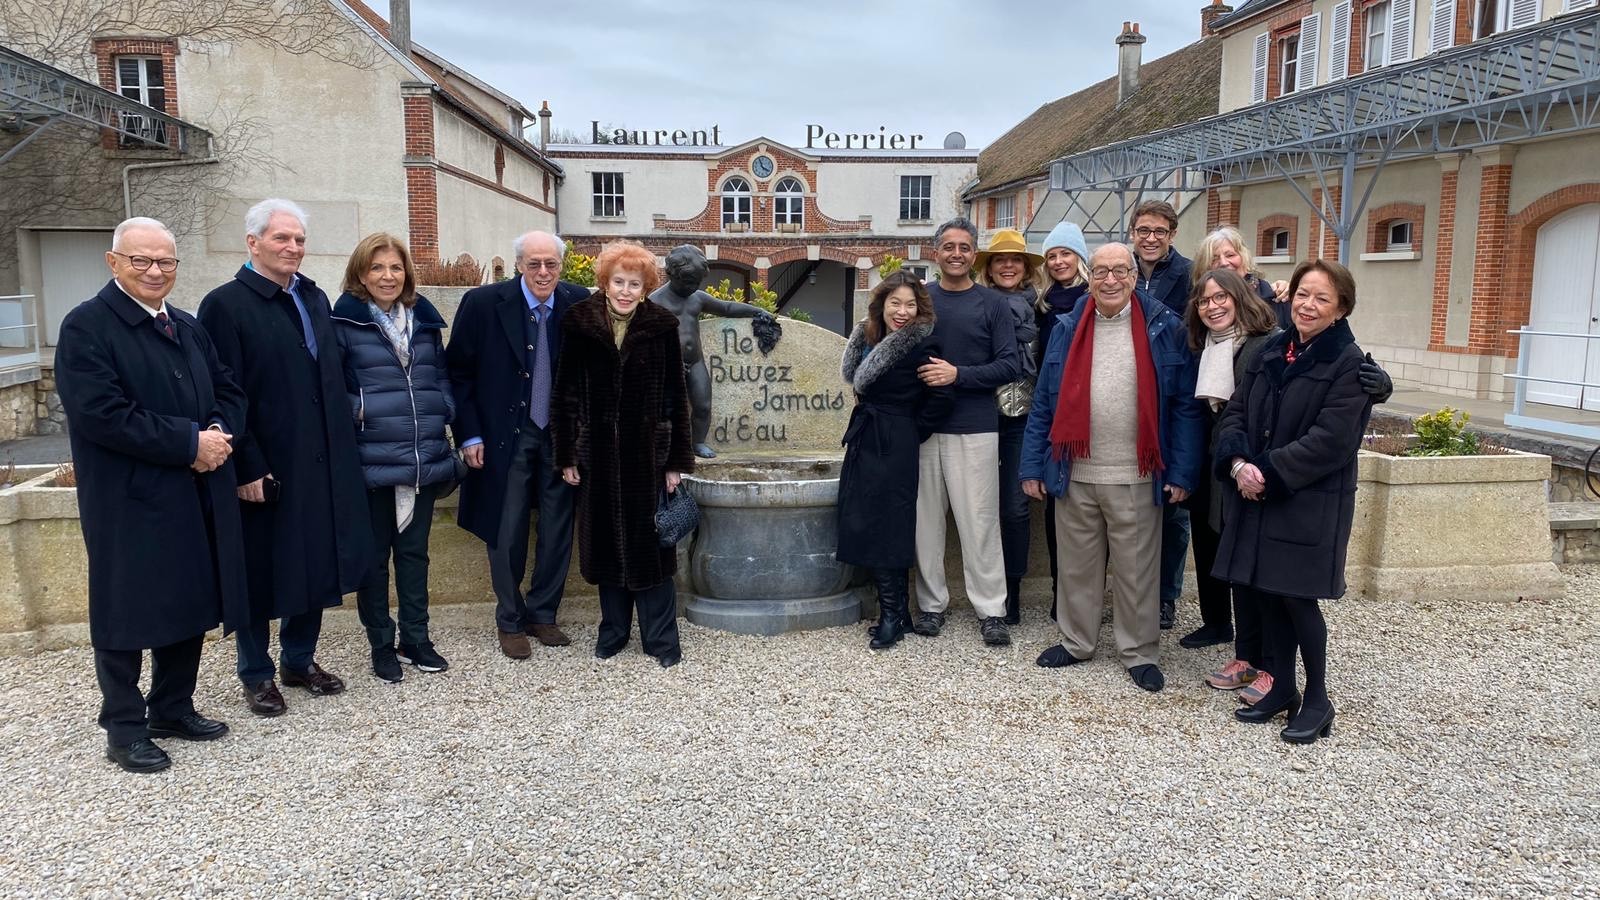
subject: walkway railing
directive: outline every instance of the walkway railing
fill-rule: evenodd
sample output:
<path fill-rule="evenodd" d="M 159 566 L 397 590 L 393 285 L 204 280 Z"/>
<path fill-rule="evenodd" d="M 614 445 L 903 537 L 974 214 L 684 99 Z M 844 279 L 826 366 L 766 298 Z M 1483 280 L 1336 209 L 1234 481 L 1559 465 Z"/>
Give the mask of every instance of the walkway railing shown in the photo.
<path fill-rule="evenodd" d="M 1526 414 L 1527 392 L 1530 383 L 1555 384 L 1578 388 L 1577 409 L 1584 409 L 1584 390 L 1589 389 L 1600 390 L 1600 383 L 1536 376 L 1529 373 L 1532 338 L 1540 337 L 1591 340 L 1600 339 L 1600 334 L 1535 330 L 1525 327 L 1506 332 L 1519 337 L 1517 372 L 1503 376 L 1515 383 L 1512 411 L 1504 417 L 1504 425 L 1515 428 L 1525 428 L 1577 438 L 1588 441 L 1600 442 L 1600 426 L 1569 422 Z"/>
<path fill-rule="evenodd" d="M 0 295 L 0 369 L 4 369 L 27 365 L 38 365 L 40 361 L 37 333 L 37 324 L 34 320 L 35 304 L 33 294 Z"/>

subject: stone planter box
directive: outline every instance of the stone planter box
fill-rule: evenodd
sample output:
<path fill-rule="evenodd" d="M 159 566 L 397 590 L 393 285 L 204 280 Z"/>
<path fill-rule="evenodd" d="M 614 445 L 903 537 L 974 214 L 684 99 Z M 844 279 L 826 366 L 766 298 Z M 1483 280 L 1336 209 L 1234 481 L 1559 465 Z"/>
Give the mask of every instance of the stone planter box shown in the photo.
<path fill-rule="evenodd" d="M 1356 513 L 1347 562 L 1347 578 L 1351 592 L 1376 601 L 1391 597 L 1506 600 L 1524 596 L 1557 597 L 1563 592 L 1563 579 L 1551 559 L 1547 481 L 1552 473 L 1550 456 L 1513 451 L 1500 455 L 1460 457 L 1398 457 L 1365 450 L 1360 452 Z"/>

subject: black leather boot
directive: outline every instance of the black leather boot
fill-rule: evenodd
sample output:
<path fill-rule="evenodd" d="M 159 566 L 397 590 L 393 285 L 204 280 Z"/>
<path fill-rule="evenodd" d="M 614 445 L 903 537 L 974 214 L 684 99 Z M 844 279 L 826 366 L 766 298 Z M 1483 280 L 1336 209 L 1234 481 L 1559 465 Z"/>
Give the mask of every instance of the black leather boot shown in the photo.
<path fill-rule="evenodd" d="M 1020 598 L 1021 578 L 1014 578 L 1008 577 L 1006 581 L 1007 587 L 1005 623 L 1010 626 L 1020 624 Z"/>
<path fill-rule="evenodd" d="M 908 578 L 905 570 L 873 569 L 872 576 L 878 591 L 879 619 L 872 632 L 870 647 L 875 650 L 890 648 L 900 640 L 909 628 L 908 593 Z"/>

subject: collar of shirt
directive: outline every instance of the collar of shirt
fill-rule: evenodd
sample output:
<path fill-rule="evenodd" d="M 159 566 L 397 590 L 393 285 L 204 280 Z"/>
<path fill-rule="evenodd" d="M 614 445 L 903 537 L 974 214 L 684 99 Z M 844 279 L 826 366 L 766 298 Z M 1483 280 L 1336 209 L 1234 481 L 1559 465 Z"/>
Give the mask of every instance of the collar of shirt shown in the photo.
<path fill-rule="evenodd" d="M 113 282 L 121 292 L 131 300 L 133 300 L 137 305 L 154 319 L 161 313 L 166 313 L 170 316 L 167 305 L 163 299 L 159 308 L 153 309 L 146 304 L 134 298 L 118 283 L 113 280 Z"/>
<path fill-rule="evenodd" d="M 527 285 L 526 280 L 519 277 L 518 282 L 530 312 L 537 307 L 542 307 L 546 317 L 553 311 L 554 290 L 549 298 L 540 299 L 533 294 Z"/>

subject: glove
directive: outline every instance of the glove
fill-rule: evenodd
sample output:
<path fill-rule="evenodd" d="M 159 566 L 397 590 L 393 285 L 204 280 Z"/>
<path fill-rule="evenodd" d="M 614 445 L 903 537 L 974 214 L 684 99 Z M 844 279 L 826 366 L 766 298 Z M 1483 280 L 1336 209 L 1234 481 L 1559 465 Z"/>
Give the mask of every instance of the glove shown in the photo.
<path fill-rule="evenodd" d="M 1364 391 L 1373 397 L 1373 402 L 1381 404 L 1388 401 L 1393 392 L 1393 382 L 1388 373 L 1375 362 L 1368 352 L 1358 371 L 1358 379 Z"/>

